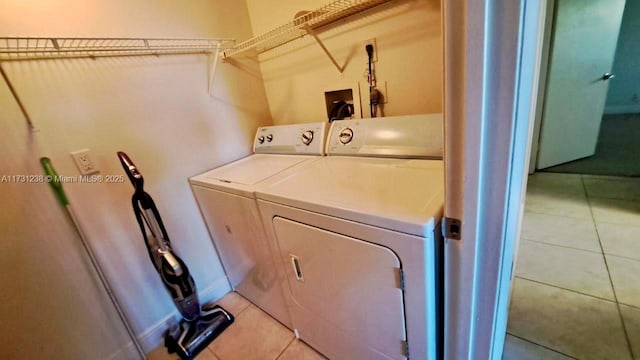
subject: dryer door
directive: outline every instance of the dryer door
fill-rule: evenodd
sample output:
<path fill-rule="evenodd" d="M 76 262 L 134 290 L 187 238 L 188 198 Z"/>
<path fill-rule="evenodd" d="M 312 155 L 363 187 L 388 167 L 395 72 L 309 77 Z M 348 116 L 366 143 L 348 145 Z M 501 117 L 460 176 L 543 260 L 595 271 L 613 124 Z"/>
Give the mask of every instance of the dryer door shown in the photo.
<path fill-rule="evenodd" d="M 287 270 L 287 284 L 293 301 L 291 309 L 292 321 L 301 338 L 332 359 L 405 359 L 406 344 L 404 304 L 400 276 L 400 261 L 394 252 L 384 247 L 275 216 L 273 222 L 281 257 Z"/>

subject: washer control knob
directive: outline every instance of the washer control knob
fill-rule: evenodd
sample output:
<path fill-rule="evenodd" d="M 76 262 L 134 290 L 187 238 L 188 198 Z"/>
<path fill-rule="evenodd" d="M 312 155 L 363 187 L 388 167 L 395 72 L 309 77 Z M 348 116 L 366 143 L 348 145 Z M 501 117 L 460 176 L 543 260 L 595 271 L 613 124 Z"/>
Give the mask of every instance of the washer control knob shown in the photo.
<path fill-rule="evenodd" d="M 343 128 L 339 134 L 339 139 L 341 143 L 345 145 L 351 142 L 353 138 L 353 130 L 349 128 Z"/>
<path fill-rule="evenodd" d="M 265 138 L 264 136 L 260 136 L 258 139 L 258 141 L 260 144 L 264 143 L 265 139 Z"/>
<path fill-rule="evenodd" d="M 267 135 L 266 138 L 267 142 L 271 142 L 273 139 L 273 135 L 271 134 Z"/>
<path fill-rule="evenodd" d="M 310 145 L 313 140 L 314 132 L 311 130 L 309 130 L 302 133 L 301 138 L 302 142 L 306 145 Z"/>

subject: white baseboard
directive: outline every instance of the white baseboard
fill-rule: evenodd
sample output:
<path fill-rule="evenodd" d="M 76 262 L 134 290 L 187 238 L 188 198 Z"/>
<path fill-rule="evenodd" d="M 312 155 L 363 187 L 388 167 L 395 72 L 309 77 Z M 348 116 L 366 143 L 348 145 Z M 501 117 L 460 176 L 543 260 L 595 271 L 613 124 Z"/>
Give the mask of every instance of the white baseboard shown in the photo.
<path fill-rule="evenodd" d="M 130 341 L 123 347 L 119 350 L 115 352 L 110 356 L 106 359 L 111 360 L 137 359 L 138 359 L 139 355 L 133 343 L 133 342 Z"/>
<path fill-rule="evenodd" d="M 627 105 L 609 106 L 605 107 L 604 115 L 617 114 L 625 114 L 640 113 L 640 104 L 635 104 L 633 105 Z"/>
<path fill-rule="evenodd" d="M 164 344 L 164 340 L 163 336 L 169 325 L 176 322 L 180 319 L 178 311 L 176 309 L 149 327 L 141 333 L 137 335 L 143 349 L 146 353 Z M 199 291 L 199 299 L 201 304 L 219 299 L 231 290 L 228 280 L 226 276 L 222 276 L 214 281 L 211 285 L 206 288 Z M 122 360 L 137 359 L 138 355 L 133 343 L 130 342 L 107 358 L 110 360 Z"/>
<path fill-rule="evenodd" d="M 231 288 L 228 280 L 226 275 L 215 280 L 211 285 L 204 289 L 199 291 L 199 299 L 201 304 L 209 302 L 218 300 L 231 291 Z"/>
<path fill-rule="evenodd" d="M 163 318 L 145 330 L 142 334 L 138 334 L 138 338 L 145 353 L 147 353 L 152 350 L 163 344 L 164 339 L 163 338 L 164 332 L 168 329 L 170 325 L 178 321 L 179 317 L 177 310 L 167 315 Z"/>

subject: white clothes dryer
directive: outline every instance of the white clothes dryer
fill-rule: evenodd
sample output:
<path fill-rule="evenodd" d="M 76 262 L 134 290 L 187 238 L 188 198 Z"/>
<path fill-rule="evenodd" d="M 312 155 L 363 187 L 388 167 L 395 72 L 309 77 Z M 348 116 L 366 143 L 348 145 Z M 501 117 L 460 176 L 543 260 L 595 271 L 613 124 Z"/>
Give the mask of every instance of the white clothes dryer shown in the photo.
<path fill-rule="evenodd" d="M 190 178 L 190 184 L 219 256 L 230 284 L 233 289 L 288 327 L 292 327 L 279 282 L 283 272 L 279 262 L 274 261 L 274 257 L 268 244 L 255 198 L 255 186 L 283 171 L 320 158 L 324 153 L 324 142 L 326 134 L 326 124 L 322 122 L 292 125 L 260 127 L 256 133 L 252 155 Z"/>
<path fill-rule="evenodd" d="M 327 156 L 284 172 L 258 186 L 256 194 L 265 229 L 274 253 L 278 254 L 286 273 L 282 283 L 294 329 L 300 338 L 331 359 L 367 360 L 382 359 L 439 359 L 442 351 L 443 243 L 439 224 L 443 213 L 444 187 L 442 114 L 430 114 L 395 117 L 337 121 L 332 124 L 327 142 Z"/>

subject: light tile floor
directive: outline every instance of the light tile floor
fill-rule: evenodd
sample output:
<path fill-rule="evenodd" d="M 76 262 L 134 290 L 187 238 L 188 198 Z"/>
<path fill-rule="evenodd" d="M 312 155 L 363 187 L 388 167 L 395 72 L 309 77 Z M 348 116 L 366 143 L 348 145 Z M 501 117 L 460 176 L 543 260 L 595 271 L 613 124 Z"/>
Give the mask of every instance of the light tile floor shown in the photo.
<path fill-rule="evenodd" d="M 234 315 L 235 321 L 203 351 L 197 356 L 196 360 L 321 360 L 326 359 L 300 340 L 296 340 L 293 332 L 236 293 L 231 291 L 217 303 Z M 148 360 L 175 360 L 180 358 L 175 354 L 168 354 L 165 347 L 161 346 L 148 354 Z"/>
<path fill-rule="evenodd" d="M 568 174 L 536 173 L 529 178 L 522 234 L 515 270 L 516 274 L 512 296 L 504 355 L 504 360 L 521 359 L 640 359 L 640 179 Z"/>

